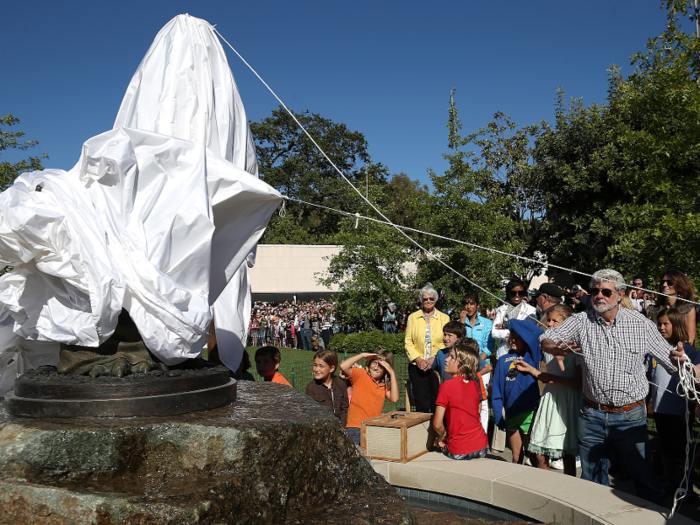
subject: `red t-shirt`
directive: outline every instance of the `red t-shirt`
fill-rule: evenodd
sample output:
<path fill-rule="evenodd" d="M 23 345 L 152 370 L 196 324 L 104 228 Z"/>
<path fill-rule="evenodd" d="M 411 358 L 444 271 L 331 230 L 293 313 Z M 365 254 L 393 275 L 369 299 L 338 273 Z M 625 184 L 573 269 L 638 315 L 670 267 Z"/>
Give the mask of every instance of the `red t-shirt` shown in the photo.
<path fill-rule="evenodd" d="M 367 419 L 378 416 L 382 414 L 386 392 L 386 388 L 384 383 L 377 384 L 369 375 L 367 370 L 359 368 L 353 368 L 349 378 L 352 384 L 353 390 L 352 396 L 349 407 L 346 427 L 361 428 L 361 422 Z"/>
<path fill-rule="evenodd" d="M 445 423 L 448 433 L 446 444 L 449 452 L 456 455 L 467 454 L 484 449 L 488 444 L 488 439 L 481 424 L 480 415 L 480 406 L 481 397 L 478 379 L 465 382 L 462 377 L 455 377 L 443 383 L 440 387 L 436 404 L 445 408 Z"/>

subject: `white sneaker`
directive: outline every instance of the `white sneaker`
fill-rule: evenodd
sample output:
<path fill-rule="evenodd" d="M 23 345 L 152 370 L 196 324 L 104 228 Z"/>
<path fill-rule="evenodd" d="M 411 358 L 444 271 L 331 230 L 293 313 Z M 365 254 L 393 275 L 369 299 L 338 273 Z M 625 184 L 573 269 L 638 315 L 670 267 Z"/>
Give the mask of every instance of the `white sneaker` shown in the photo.
<path fill-rule="evenodd" d="M 582 467 L 581 463 L 581 459 L 580 456 L 577 456 L 576 459 L 576 468 L 578 469 Z"/>
<path fill-rule="evenodd" d="M 531 462 L 528 456 L 526 456 L 523 461 L 523 464 L 528 466 L 532 466 L 531 463 Z"/>
<path fill-rule="evenodd" d="M 550 461 L 550 467 L 551 469 L 560 470 L 564 470 L 563 458 L 562 460 L 562 458 Z"/>

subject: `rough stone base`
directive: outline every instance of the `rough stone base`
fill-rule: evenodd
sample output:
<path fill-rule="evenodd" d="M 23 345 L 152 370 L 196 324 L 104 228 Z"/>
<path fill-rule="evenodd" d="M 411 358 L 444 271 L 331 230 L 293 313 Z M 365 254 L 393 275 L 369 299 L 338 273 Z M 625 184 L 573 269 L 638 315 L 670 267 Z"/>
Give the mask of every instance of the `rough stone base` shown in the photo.
<path fill-rule="evenodd" d="M 80 419 L 19 419 L 0 414 L 0 524 L 204 524 L 253 523 L 414 523 L 415 517 L 395 491 L 361 457 L 331 412 L 283 384 L 241 382 L 235 405 L 173 417 Z"/>

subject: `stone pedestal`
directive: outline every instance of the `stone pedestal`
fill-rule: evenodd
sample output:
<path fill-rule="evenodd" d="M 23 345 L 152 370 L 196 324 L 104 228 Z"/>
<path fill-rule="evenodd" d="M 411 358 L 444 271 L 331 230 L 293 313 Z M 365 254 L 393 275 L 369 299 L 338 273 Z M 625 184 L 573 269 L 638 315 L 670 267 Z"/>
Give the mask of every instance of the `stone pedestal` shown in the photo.
<path fill-rule="evenodd" d="M 47 419 L 22 419 L 0 414 L 0 524 L 119 524 L 332 523 L 414 523 L 413 514 L 396 492 L 361 457 L 330 411 L 285 385 L 240 381 L 236 404 L 212 410 L 167 417 Z"/>

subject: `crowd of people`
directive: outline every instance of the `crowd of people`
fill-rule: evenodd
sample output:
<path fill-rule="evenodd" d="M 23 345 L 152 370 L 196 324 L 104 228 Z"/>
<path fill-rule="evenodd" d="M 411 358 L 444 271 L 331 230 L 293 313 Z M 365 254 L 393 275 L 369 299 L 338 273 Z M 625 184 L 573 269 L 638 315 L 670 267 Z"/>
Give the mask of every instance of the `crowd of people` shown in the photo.
<path fill-rule="evenodd" d="M 311 300 L 307 302 L 291 303 L 285 300 L 282 304 L 273 305 L 263 302 L 255 302 L 252 308 L 249 326 L 249 342 L 251 346 L 272 346 L 305 350 L 316 350 L 329 347 L 331 334 L 343 332 L 348 329 L 343 320 L 335 318 L 336 302 L 327 302 L 323 297 L 318 301 Z"/>
<path fill-rule="evenodd" d="M 695 350 L 696 302 L 692 283 L 684 273 L 670 268 L 662 274 L 657 295 L 640 289 L 645 285 L 639 277 L 626 281 L 620 273 L 609 269 L 596 272 L 587 287 L 562 288 L 552 281 L 542 284 L 530 298 L 524 282 L 515 278 L 505 285 L 506 301 L 492 313 L 481 309 L 478 293 L 465 294 L 460 312 L 443 313 L 436 306 L 439 295 L 430 284 L 419 291 L 419 308 L 405 316 L 405 347 L 409 380 L 417 412 L 431 413 L 437 449 L 450 458 L 461 460 L 485 457 L 489 450 L 502 451 L 507 440 L 514 461 L 547 470 L 559 460 L 566 474 L 575 476 L 579 457 L 582 478 L 609 486 L 609 462 L 617 458 L 630 475 L 639 496 L 661 505 L 686 474 L 686 430 L 683 416 L 688 409 L 677 377 L 680 362 L 691 361 L 695 377 L 700 377 L 700 355 Z M 252 336 L 265 345 L 256 355 L 256 367 L 265 380 L 284 382 L 279 373 L 279 351 L 274 346 L 301 347 L 307 331 L 320 342 L 313 363 L 314 378 L 306 388 L 307 394 L 332 410 L 355 443 L 359 445 L 361 422 L 382 413 L 385 399 L 398 402 L 399 391 L 392 353 L 385 350 L 355 355 L 340 363 L 322 334 L 342 326 L 333 316 L 336 305 L 322 301 L 292 305 L 287 303 L 273 307 L 256 303 L 251 323 Z M 647 415 L 655 419 L 663 466 L 662 482 L 653 468 L 647 429 Z M 379 307 L 383 331 L 392 332 L 401 326 L 400 313 L 388 296 Z M 488 437 L 490 408 L 495 426 L 490 442 Z"/>
<path fill-rule="evenodd" d="M 576 457 L 580 457 L 582 478 L 609 486 L 608 467 L 616 456 L 629 474 L 639 496 L 663 506 L 665 496 L 673 493 L 685 475 L 686 430 L 683 416 L 687 409 L 684 398 L 676 393 L 679 360 L 691 360 L 696 378 L 700 376 L 700 358 L 694 348 L 696 303 L 692 284 L 686 275 L 674 269 L 663 272 L 656 297 L 642 290 L 643 281 L 637 277 L 628 282 L 615 270 L 600 270 L 591 279 L 588 292 L 581 285 L 566 291 L 553 282 L 543 283 L 530 300 L 524 283 L 516 278 L 506 285 L 506 302 L 497 309 L 493 322 L 478 314 L 479 300 L 475 293 L 465 296 L 458 326 L 433 309 L 438 293 L 429 286 L 421 290 L 420 298 L 423 308 L 410 317 L 406 337 L 406 351 L 416 376 L 440 360 L 446 372 L 455 370 L 454 362 L 472 364 L 451 379 L 440 378 L 414 390 L 417 410 L 432 411 L 437 446 L 443 447 L 445 455 L 459 459 L 483 458 L 488 427 L 481 410 L 490 402 L 496 428 L 489 448 L 501 451 L 506 437 L 514 461 L 548 470 L 553 460 L 562 460 L 565 474 L 576 475 Z M 653 468 L 646 421 L 647 414 L 654 414 L 663 465 L 663 485 Z M 491 399 L 476 396 L 491 381 Z M 462 356 L 467 341 L 474 346 L 469 360 Z M 462 391 L 460 402 L 455 401 L 457 385 Z M 470 399 L 471 407 L 462 406 L 465 398 Z M 474 383 L 468 395 L 466 384 Z M 450 355 L 441 361 L 441 353 Z M 692 488 L 686 497 L 693 497 Z"/>

